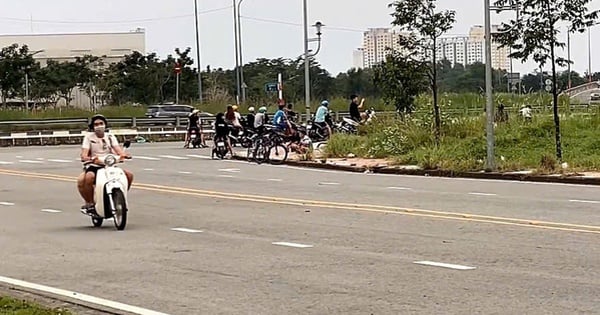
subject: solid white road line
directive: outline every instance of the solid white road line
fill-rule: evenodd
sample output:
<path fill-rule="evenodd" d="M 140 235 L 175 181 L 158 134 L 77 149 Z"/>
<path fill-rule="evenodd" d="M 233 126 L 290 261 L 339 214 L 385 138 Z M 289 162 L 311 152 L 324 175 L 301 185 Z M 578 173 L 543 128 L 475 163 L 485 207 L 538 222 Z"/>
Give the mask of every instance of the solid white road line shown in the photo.
<path fill-rule="evenodd" d="M 267 179 L 267 181 L 277 182 L 281 182 L 284 180 L 280 179 Z"/>
<path fill-rule="evenodd" d="M 497 194 L 489 193 L 482 193 L 474 192 L 470 192 L 469 195 L 484 196 L 497 196 Z"/>
<path fill-rule="evenodd" d="M 218 177 L 227 178 L 234 178 L 234 176 L 230 175 L 218 175 Z"/>
<path fill-rule="evenodd" d="M 66 290 L 51 287 L 19 280 L 0 276 L 0 282 L 16 286 L 35 290 L 75 299 L 82 301 L 115 309 L 122 311 L 145 315 L 168 315 L 167 313 L 163 313 L 143 308 L 109 300 L 92 296 Z"/>
<path fill-rule="evenodd" d="M 452 264 L 436 262 L 428 261 L 416 261 L 415 264 L 440 267 L 452 269 L 461 270 L 472 270 L 477 268 L 475 267 L 466 266 L 460 265 Z"/>
<path fill-rule="evenodd" d="M 154 169 L 150 168 L 146 168 L 142 170 L 146 171 L 154 171 Z"/>
<path fill-rule="evenodd" d="M 40 211 L 44 212 L 49 213 L 60 213 L 63 211 L 52 209 L 43 209 Z"/>
<path fill-rule="evenodd" d="M 0 202 L 0 205 L 5 206 L 13 206 L 16 204 L 9 202 Z"/>
<path fill-rule="evenodd" d="M 13 162 L 0 161 L 0 165 L 8 165 L 15 164 Z"/>
<path fill-rule="evenodd" d="M 178 160 L 187 160 L 190 158 L 177 156 L 167 155 L 159 155 L 159 157 L 171 159 Z"/>
<path fill-rule="evenodd" d="M 571 202 L 581 203 L 596 204 L 600 204 L 600 201 L 588 200 L 578 200 L 574 199 L 572 200 L 568 200 Z"/>
<path fill-rule="evenodd" d="M 134 156 L 135 159 L 148 160 L 157 161 L 161 159 L 159 158 L 152 157 L 140 156 L 136 156 L 138 155 Z"/>
<path fill-rule="evenodd" d="M 180 171 L 177 173 L 182 174 L 192 174 L 192 172 L 184 171 Z"/>
<path fill-rule="evenodd" d="M 204 231 L 191 229 L 185 228 L 172 228 L 171 230 L 173 231 L 189 233 L 201 233 Z"/>
<path fill-rule="evenodd" d="M 297 248 L 312 248 L 313 246 L 314 245 L 309 245 L 296 243 L 286 242 L 273 242 L 272 245 L 285 246 Z"/>

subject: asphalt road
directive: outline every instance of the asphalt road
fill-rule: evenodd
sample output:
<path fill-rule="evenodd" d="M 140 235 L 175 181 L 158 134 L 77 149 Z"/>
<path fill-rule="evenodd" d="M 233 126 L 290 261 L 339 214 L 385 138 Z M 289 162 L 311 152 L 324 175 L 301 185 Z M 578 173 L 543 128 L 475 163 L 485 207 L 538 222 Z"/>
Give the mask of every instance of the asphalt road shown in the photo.
<path fill-rule="evenodd" d="M 92 228 L 88 218 L 77 211 L 82 203 L 76 191 L 75 178 L 81 170 L 77 146 L 0 148 L 0 245 L 3 251 L 0 263 L 0 275 L 92 295 L 171 314 L 572 314 L 600 314 L 600 188 L 587 186 L 343 173 L 253 164 L 240 161 L 212 161 L 208 150 L 183 150 L 180 144 L 157 144 L 134 144 L 130 150 L 135 159 L 122 166 L 134 172 L 136 185 L 130 192 L 130 220 L 125 232 L 116 232 L 110 220 L 100 229 Z M 414 263 L 422 261 L 432 262 L 433 266 Z"/>

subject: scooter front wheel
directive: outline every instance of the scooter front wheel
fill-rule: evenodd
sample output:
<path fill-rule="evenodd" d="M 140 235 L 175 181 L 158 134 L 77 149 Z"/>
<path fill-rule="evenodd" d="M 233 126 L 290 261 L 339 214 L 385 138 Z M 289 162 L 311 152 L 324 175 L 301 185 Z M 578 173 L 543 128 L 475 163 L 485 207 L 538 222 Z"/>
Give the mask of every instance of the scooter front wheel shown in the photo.
<path fill-rule="evenodd" d="M 127 211 L 124 194 L 119 190 L 114 190 L 112 194 L 113 202 L 115 208 L 115 212 L 113 216 L 114 218 L 114 224 L 117 230 L 121 231 L 125 229 L 127 222 Z"/>

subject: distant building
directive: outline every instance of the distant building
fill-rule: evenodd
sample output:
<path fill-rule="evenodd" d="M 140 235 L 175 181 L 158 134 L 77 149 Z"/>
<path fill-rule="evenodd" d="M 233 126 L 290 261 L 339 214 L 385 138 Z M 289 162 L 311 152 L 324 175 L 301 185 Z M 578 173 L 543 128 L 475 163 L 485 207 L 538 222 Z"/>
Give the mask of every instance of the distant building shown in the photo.
<path fill-rule="evenodd" d="M 485 63 L 485 54 L 484 45 L 485 41 L 484 30 L 482 26 L 476 25 L 471 28 L 468 36 L 441 37 L 436 45 L 436 58 L 439 60 L 447 59 L 452 65 L 457 64 L 468 65 L 478 62 Z M 401 33 L 388 28 L 374 28 L 364 32 L 363 38 L 363 48 L 353 52 L 355 68 L 357 57 L 362 52 L 363 61 L 362 66 L 366 68 L 371 67 L 385 60 L 391 49 L 396 51 L 400 49 L 398 42 Z M 510 67 L 509 48 L 501 48 L 498 43 L 492 42 L 492 67 L 496 69 L 501 69 L 508 70 Z M 492 32 L 498 32 L 498 26 L 494 24 Z"/>
<path fill-rule="evenodd" d="M 48 60 L 55 60 L 60 62 L 69 61 L 74 61 L 76 57 L 82 57 L 86 55 L 90 55 L 100 57 L 105 64 L 115 63 L 120 61 L 126 56 L 136 51 L 142 54 L 146 55 L 145 29 L 138 29 L 128 32 L 94 33 L 43 34 L 0 35 L 0 47 L 6 47 L 16 43 L 21 46 L 27 45 L 35 60 L 39 62 L 42 67 L 46 65 Z M 93 107 L 93 103 L 86 93 L 75 87 L 72 92 L 72 100 L 69 105 L 87 108 Z M 12 100 L 10 102 L 23 103 L 23 100 Z M 65 105 L 63 100 L 59 105 Z"/>
<path fill-rule="evenodd" d="M 5 35 L 0 35 L 0 47 L 5 47 L 13 44 L 28 45 L 30 52 L 39 52 L 34 55 L 34 59 L 38 61 L 43 65 L 50 59 L 61 61 L 68 61 L 86 55 L 91 55 L 99 57 L 106 56 L 103 60 L 107 63 L 119 62 L 126 55 L 130 54 L 135 51 L 146 54 L 145 41 L 145 33 L 144 29 L 137 29 L 130 32 L 96 33 L 43 34 Z"/>
<path fill-rule="evenodd" d="M 363 48 L 359 48 L 353 52 L 353 68 L 360 69 L 364 68 L 364 50 Z"/>

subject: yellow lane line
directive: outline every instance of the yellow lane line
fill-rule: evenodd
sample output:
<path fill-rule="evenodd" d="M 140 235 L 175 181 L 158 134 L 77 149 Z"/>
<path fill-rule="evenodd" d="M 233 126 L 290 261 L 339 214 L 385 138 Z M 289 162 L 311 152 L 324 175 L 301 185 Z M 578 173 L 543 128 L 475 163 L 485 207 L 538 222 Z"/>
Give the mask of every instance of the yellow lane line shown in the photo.
<path fill-rule="evenodd" d="M 337 209 L 390 214 L 404 214 L 414 216 L 482 223 L 500 224 L 509 226 L 530 227 L 554 230 L 591 233 L 600 234 L 600 226 L 581 225 L 565 223 L 519 219 L 517 218 L 488 216 L 472 214 L 419 209 L 363 204 L 353 204 L 323 201 L 284 198 L 223 192 L 168 186 L 139 183 L 134 183 L 133 188 L 148 191 L 179 194 L 191 196 L 214 198 L 242 201 L 299 206 L 313 206 L 321 208 Z M 1 169 L 0 174 L 30 178 L 76 182 L 76 177 L 53 174 L 36 173 Z"/>

